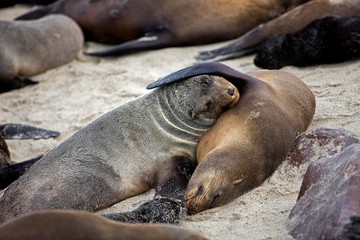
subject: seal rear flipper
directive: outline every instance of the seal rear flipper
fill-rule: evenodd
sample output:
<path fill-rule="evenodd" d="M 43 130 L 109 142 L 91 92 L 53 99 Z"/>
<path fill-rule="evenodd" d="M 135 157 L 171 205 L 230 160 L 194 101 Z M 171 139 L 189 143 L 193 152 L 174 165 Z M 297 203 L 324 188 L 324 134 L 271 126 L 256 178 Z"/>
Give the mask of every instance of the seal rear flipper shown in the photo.
<path fill-rule="evenodd" d="M 259 45 L 253 46 L 254 47 L 244 48 L 238 47 L 237 44 L 231 44 L 224 47 L 213 50 L 200 52 L 196 57 L 195 55 L 195 59 L 200 62 L 209 62 L 214 61 L 214 62 L 223 60 L 227 60 L 236 58 L 252 54 L 257 52 L 259 47 Z"/>
<path fill-rule="evenodd" d="M 118 56 L 127 54 L 144 50 L 160 49 L 161 48 L 173 46 L 175 44 L 173 41 L 174 38 L 172 37 L 170 32 L 166 31 L 151 33 L 147 34 L 143 37 L 136 40 L 129 41 L 113 47 L 101 51 L 93 52 L 84 52 L 84 54 L 91 56 L 97 56 L 101 57 L 108 56 Z"/>
<path fill-rule="evenodd" d="M 60 133 L 56 131 L 49 130 L 21 124 L 3 124 L 5 125 L 0 125 L 0 134 L 6 139 L 43 139 L 54 138 L 60 135 Z"/>
<path fill-rule="evenodd" d="M 41 156 L 22 162 L 18 163 L 0 167 L 0 189 L 4 189 L 9 185 L 16 180 L 28 170 L 33 164 L 39 160 L 42 156 Z"/>
<path fill-rule="evenodd" d="M 161 223 L 172 224 L 177 223 L 181 219 L 184 214 L 183 208 L 180 200 L 175 199 L 171 198 L 156 198 L 146 202 L 136 209 L 132 211 L 128 212 L 118 213 L 102 214 L 102 216 L 108 219 L 121 222 L 132 223 Z"/>

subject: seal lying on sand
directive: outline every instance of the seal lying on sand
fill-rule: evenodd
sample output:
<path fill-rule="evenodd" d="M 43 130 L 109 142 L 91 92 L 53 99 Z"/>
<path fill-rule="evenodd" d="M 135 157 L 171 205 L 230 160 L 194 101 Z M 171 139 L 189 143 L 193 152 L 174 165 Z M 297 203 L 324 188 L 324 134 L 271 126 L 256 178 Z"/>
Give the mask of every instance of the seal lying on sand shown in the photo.
<path fill-rule="evenodd" d="M 196 147 L 201 137 L 214 123 L 217 118 L 223 111 L 236 103 L 239 98 L 239 93 L 233 85 L 221 77 L 202 75 L 158 88 L 150 93 L 127 103 L 107 113 L 83 128 L 50 152 L 37 162 L 21 177 L 6 189 L 0 201 L 2 208 L 0 215 L 1 222 L 25 212 L 41 209 L 75 209 L 91 211 L 98 211 L 132 196 L 140 194 L 154 187 L 161 195 L 166 195 L 166 190 L 172 191 L 170 186 L 186 187 L 187 182 L 183 183 L 179 165 L 183 164 L 196 163 L 195 156 Z"/>
<path fill-rule="evenodd" d="M 41 211 L 35 212 L 18 217 L 0 225 L 1 238 L 9 240 L 53 240 L 76 239 L 99 240 L 119 240 L 140 239 L 144 238 L 148 240 L 200 240 L 205 240 L 205 237 L 193 231 L 174 226 L 162 224 L 127 224 L 114 222 L 87 212 L 59 210 L 51 210 L 47 211 Z"/>
<path fill-rule="evenodd" d="M 175 1 L 171 0 L 157 0 L 156 4 L 150 0 L 108 1 L 70 0 L 59 0 L 53 4 L 30 12 L 18 18 L 23 20 L 39 18 L 48 14 L 57 13 L 64 14 L 74 19 L 82 28 L 87 40 L 110 44 L 121 44 L 115 47 L 103 51 L 87 53 L 96 56 L 120 55 L 135 51 L 154 49 L 175 46 L 193 45 L 233 39 L 245 33 L 254 27 L 276 17 L 294 7 L 310 0 L 214 0 L 210 1 L 192 0 Z"/>
<path fill-rule="evenodd" d="M 221 115 L 213 127 L 209 129 L 200 142 L 197 149 L 197 157 L 198 165 L 189 182 L 184 201 L 189 212 L 195 213 L 213 207 L 222 205 L 232 200 L 242 194 L 259 185 L 274 172 L 277 167 L 285 158 L 298 133 L 305 131 L 311 122 L 315 111 L 315 98 L 310 89 L 299 79 L 293 75 L 282 71 L 264 71 L 249 72 L 248 77 L 234 78 L 228 78 L 240 91 L 241 99 L 235 106 Z M 213 74 L 212 67 L 216 63 L 208 63 L 190 67 L 168 76 L 162 80 L 166 83 L 173 82 L 199 74 Z M 232 71 L 223 67 L 223 74 L 215 73 L 222 76 Z"/>
<path fill-rule="evenodd" d="M 360 58 L 360 16 L 340 17 L 335 17 L 331 16 L 322 19 L 316 20 L 298 32 L 293 34 L 282 34 L 272 38 L 261 45 L 254 60 L 255 65 L 262 68 L 271 69 L 278 69 L 288 65 L 301 66 L 306 66 L 318 64 L 324 64 L 344 62 L 345 61 Z"/>
<path fill-rule="evenodd" d="M 14 89 L 23 87 L 27 85 L 37 83 L 27 78 L 46 71 L 47 70 L 63 65 L 73 60 L 82 49 L 83 43 L 83 35 L 81 30 L 77 24 L 70 18 L 62 15 L 52 15 L 42 19 L 31 21 L 0 21 L 0 79 L 0 93 Z"/>
<path fill-rule="evenodd" d="M 234 107 L 222 114 L 212 128 L 208 130 L 200 142 L 197 149 L 197 157 L 198 165 L 189 182 L 185 196 L 185 205 L 190 213 L 195 213 L 213 207 L 223 205 L 260 184 L 275 171 L 278 165 L 284 160 L 298 133 L 305 131 L 311 122 L 315 111 L 315 97 L 306 84 L 293 75 L 282 71 L 257 71 L 247 74 L 242 74 L 219 63 L 205 63 L 186 68 L 165 77 L 159 83 L 151 84 L 150 87 L 156 87 L 200 74 L 215 74 L 225 77 L 237 87 L 241 95 L 241 100 L 236 103 Z"/>
<path fill-rule="evenodd" d="M 260 44 L 269 39 L 279 34 L 292 33 L 299 31 L 314 20 L 326 17 L 327 16 L 351 16 L 360 14 L 360 3 L 356 0 L 339 0 L 335 1 L 331 0 L 313 0 L 297 7 L 270 21 L 262 24 L 254 28 L 231 43 L 223 47 L 210 51 L 201 52 L 196 58 L 201 61 L 215 61 L 240 57 L 247 54 L 252 53 L 257 51 Z"/>
<path fill-rule="evenodd" d="M 43 129 L 21 124 L 5 124 L 0 126 L 0 189 L 4 189 L 11 183 L 17 179 L 27 171 L 33 163 L 40 159 L 40 157 L 14 164 L 15 163 L 11 163 L 10 152 L 4 139 L 39 139 L 41 138 L 46 139 L 52 137 L 56 137 L 60 134 L 59 132 Z"/>

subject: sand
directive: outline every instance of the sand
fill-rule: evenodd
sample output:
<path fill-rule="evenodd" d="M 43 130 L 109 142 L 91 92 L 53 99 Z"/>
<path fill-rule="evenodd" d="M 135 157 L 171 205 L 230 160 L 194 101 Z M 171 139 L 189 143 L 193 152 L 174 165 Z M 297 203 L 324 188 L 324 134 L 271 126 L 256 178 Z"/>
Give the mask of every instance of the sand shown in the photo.
<path fill-rule="evenodd" d="M 145 86 L 160 77 L 194 63 L 194 57 L 200 50 L 208 50 L 224 45 L 224 43 L 180 48 L 171 48 L 146 52 L 115 58 L 88 60 L 75 60 L 68 64 L 33 77 L 40 84 L 6 93 L 0 95 L 0 123 L 23 123 L 59 131 L 62 135 L 55 139 L 43 140 L 7 140 L 13 161 L 17 162 L 28 159 L 47 152 L 62 142 L 78 130 L 104 113 L 128 101 L 148 92 Z M 274 174 L 264 184 L 224 206 L 205 211 L 185 218 L 179 225 L 199 232 L 212 239 L 291 239 L 284 227 L 286 219 L 296 200 L 306 166 L 294 167 L 285 161 Z M 306 82 L 316 95 L 317 109 L 310 129 L 321 127 L 338 127 L 347 129 L 360 136 L 360 61 L 352 61 L 340 64 L 324 65 L 303 68 L 287 67 L 282 69 L 298 76 Z M 140 196 L 134 197 L 112 207 L 104 212 L 129 211 L 153 196 L 153 190 Z M 252 63 L 254 55 L 222 62 L 240 71 L 247 72 L 258 68 Z M 0 10 L 0 19 L 10 19 L 29 9 L 29 7 L 18 6 Z M 102 46 L 95 44 L 89 44 L 89 48 L 96 48 Z"/>

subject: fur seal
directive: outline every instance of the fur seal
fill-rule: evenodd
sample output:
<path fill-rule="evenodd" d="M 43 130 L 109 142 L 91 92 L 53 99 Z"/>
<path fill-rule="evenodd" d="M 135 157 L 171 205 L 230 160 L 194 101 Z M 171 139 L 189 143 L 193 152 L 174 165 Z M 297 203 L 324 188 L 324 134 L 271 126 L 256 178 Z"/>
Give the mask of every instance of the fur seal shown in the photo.
<path fill-rule="evenodd" d="M 193 45 L 233 39 L 243 34 L 259 24 L 274 18 L 294 7 L 310 0 L 270 0 L 266 1 L 260 0 L 212 0 L 211 2 L 199 0 L 185 0 L 181 1 L 159 0 L 155 4 L 150 0 L 113 1 L 65 0 L 59 0 L 53 4 L 33 11 L 18 18 L 24 20 L 38 18 L 51 13 L 61 13 L 71 17 L 81 26 L 87 40 L 110 44 L 121 44 L 112 48 L 96 52 L 88 52 L 87 55 L 98 56 L 121 55 L 136 51 L 162 48 L 167 47 Z"/>
<path fill-rule="evenodd" d="M 17 179 L 27 171 L 40 157 L 38 157 L 25 161 L 18 163 L 11 163 L 10 152 L 6 143 L 4 139 L 46 139 L 51 137 L 55 138 L 61 134 L 58 132 L 35 127 L 27 125 L 19 124 L 5 124 L 0 126 L 0 189 L 4 189 L 11 183 Z"/>
<path fill-rule="evenodd" d="M 280 34 L 270 39 L 261 45 L 254 60 L 254 64 L 260 68 L 273 69 L 278 69 L 288 65 L 299 66 L 307 66 L 319 64 L 324 64 L 337 63 L 360 58 L 360 16 L 337 17 L 332 16 L 316 20 L 308 25 L 303 29 L 293 34 Z"/>
<path fill-rule="evenodd" d="M 306 3 L 302 4 L 274 19 L 260 25 L 252 29 L 235 40 L 231 43 L 223 47 L 214 50 L 201 52 L 195 58 L 201 61 L 216 61 L 240 57 L 257 51 L 261 43 L 279 34 L 294 33 L 299 31 L 314 20 L 330 16 L 351 16 L 360 14 L 360 3 L 356 0 L 313 0 Z"/>
<path fill-rule="evenodd" d="M 73 60 L 81 50 L 83 45 L 83 35 L 81 30 L 77 24 L 70 18 L 62 15 L 52 15 L 39 20 L 29 21 L 0 21 L 0 53 L 0 93 L 35 83 L 35 82 L 27 78 L 45 71 L 65 64 Z"/>
<path fill-rule="evenodd" d="M 217 118 L 223 111 L 236 103 L 239 98 L 239 94 L 235 86 L 222 77 L 202 75 L 179 82 L 166 85 L 121 106 L 105 114 L 83 128 L 51 151 L 36 163 L 22 176 L 5 190 L 4 194 L 0 201 L 2 208 L 0 215 L 0 223 L 22 213 L 43 209 L 74 209 L 92 211 L 100 210 L 132 196 L 140 194 L 152 188 L 164 195 L 167 189 L 172 190 L 166 185 L 187 186 L 182 181 L 179 164 L 196 163 L 195 157 L 196 147 L 201 137 L 214 123 Z"/>
<path fill-rule="evenodd" d="M 242 98 L 235 106 L 222 114 L 214 125 L 203 137 L 198 145 L 196 153 L 198 164 L 189 182 L 184 199 L 185 206 L 189 213 L 196 213 L 214 207 L 223 205 L 263 183 L 276 169 L 279 164 L 285 159 L 297 135 L 301 132 L 305 131 L 311 122 L 315 111 L 315 96 L 303 81 L 291 74 L 283 71 L 259 70 L 247 74 L 259 80 L 248 81 L 244 87 L 238 88 Z"/>
<path fill-rule="evenodd" d="M 134 224 L 120 223 L 103 218 L 87 212 L 63 210 L 51 210 L 47 211 L 40 211 L 20 216 L 5 223 L 0 226 L 1 238 L 9 240 L 61 240 L 65 239 L 110 240 L 119 240 L 138 239 L 145 238 L 149 240 L 155 239 L 174 240 L 205 240 L 206 238 L 200 234 L 180 227 L 163 224 Z"/>

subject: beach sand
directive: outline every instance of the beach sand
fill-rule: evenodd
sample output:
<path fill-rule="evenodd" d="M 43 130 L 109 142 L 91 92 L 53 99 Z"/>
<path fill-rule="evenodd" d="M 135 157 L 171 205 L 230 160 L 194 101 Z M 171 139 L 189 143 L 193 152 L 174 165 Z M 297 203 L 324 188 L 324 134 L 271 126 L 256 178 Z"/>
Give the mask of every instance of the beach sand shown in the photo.
<path fill-rule="evenodd" d="M 59 131 L 61 135 L 57 139 L 39 140 L 7 140 L 13 162 L 23 161 L 47 152 L 62 142 L 78 130 L 104 113 L 147 92 L 146 85 L 165 75 L 195 63 L 194 57 L 199 51 L 213 49 L 226 43 L 215 44 L 180 48 L 171 48 L 140 53 L 114 58 L 101 58 L 75 60 L 63 66 L 33 77 L 40 84 L 0 94 L 0 123 L 22 123 Z M 284 162 L 273 175 L 264 184 L 224 206 L 208 210 L 186 218 L 180 222 L 180 226 L 200 232 L 210 239 L 291 239 L 284 227 L 284 223 L 296 200 L 306 166 L 296 167 Z M 345 128 L 360 136 L 360 60 L 338 64 L 313 66 L 304 68 L 286 67 L 282 69 L 289 72 L 304 80 L 316 95 L 317 109 L 310 129 L 321 127 Z M 119 212 L 131 210 L 153 196 L 153 190 L 148 193 L 129 199 L 111 207 L 103 212 Z M 222 62 L 240 71 L 247 72 L 258 68 L 252 63 L 254 55 Z M 11 19 L 31 8 L 22 6 L 17 6 L 0 10 L 0 19 Z M 94 49 L 102 46 L 89 43 L 87 47 Z"/>

